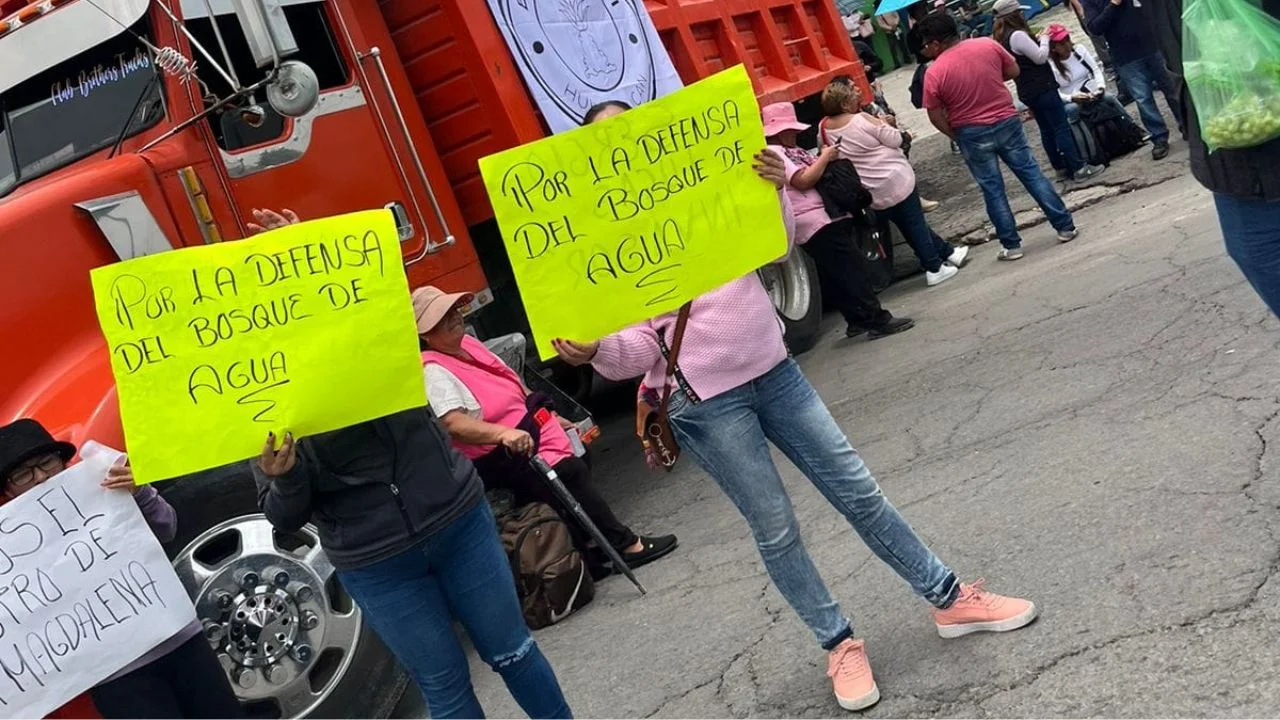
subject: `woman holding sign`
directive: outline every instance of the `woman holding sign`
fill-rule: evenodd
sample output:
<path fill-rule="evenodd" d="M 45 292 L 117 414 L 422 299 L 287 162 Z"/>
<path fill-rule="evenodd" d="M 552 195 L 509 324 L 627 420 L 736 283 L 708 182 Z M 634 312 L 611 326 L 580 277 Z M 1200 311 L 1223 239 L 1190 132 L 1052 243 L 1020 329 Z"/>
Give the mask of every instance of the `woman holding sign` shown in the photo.
<path fill-rule="evenodd" d="M 259 459 L 251 464 L 258 486 L 260 507 L 272 525 L 288 533 L 314 521 L 323 546 L 342 583 L 380 637 L 416 681 L 432 718 L 484 716 L 471 684 L 467 658 L 453 627 L 455 620 L 465 628 L 480 656 L 501 676 L 515 699 L 532 718 L 565 718 L 571 715 L 551 667 L 526 627 L 511 574 L 481 482 L 472 464 L 455 449 L 426 406 L 299 440 L 269 437 Z"/>
<path fill-rule="evenodd" d="M 882 492 L 817 393 L 787 353 L 773 306 L 755 272 L 692 300 L 669 406 L 670 424 L 679 443 L 710 474 L 747 520 L 771 580 L 829 653 L 828 670 L 839 705 L 854 711 L 877 703 L 879 696 L 862 641 L 854 638 L 852 627 L 825 585 L 804 546 L 790 501 L 769 451 L 768 441 L 778 447 L 846 518 L 871 549 L 933 607 L 933 619 L 941 637 L 956 637 L 974 632 L 1015 630 L 1032 622 L 1038 612 L 1032 602 L 987 592 L 980 581 L 967 585 L 923 543 Z M 595 342 L 553 341 L 560 358 L 574 365 L 592 364 L 604 377 L 620 380 L 643 375 L 646 388 L 661 388 L 671 381 L 658 338 L 667 338 L 677 323 L 677 313 L 669 313 Z M 786 182 L 785 163 L 770 150 L 756 156 L 757 173 L 781 189 Z M 794 218 L 786 195 L 780 193 L 789 236 L 794 231 Z M 595 114 L 596 121 L 622 112 L 614 107 Z"/>
<path fill-rule="evenodd" d="M 204 637 L 199 620 L 193 620 L 178 633 L 118 671 L 92 689 L 90 693 L 97 710 L 106 718 L 242 718 L 242 709 L 215 654 Z M 69 443 L 56 441 L 40 423 L 32 419 L 22 419 L 0 428 L 0 479 L 3 483 L 1 502 L 6 502 L 35 489 L 67 468 L 77 449 Z M 128 464 L 117 464 L 109 469 L 101 485 L 106 492 L 131 492 L 150 529 L 162 543 L 174 539 L 177 527 L 176 512 L 151 486 L 137 486 Z"/>

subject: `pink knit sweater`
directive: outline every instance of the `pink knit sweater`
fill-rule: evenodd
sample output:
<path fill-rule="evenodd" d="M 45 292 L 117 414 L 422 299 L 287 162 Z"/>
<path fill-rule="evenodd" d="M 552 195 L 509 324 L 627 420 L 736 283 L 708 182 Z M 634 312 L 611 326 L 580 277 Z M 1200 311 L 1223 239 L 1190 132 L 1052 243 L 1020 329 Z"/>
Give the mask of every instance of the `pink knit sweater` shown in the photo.
<path fill-rule="evenodd" d="M 693 300 L 678 363 L 686 380 L 702 401 L 734 389 L 764 374 L 788 357 L 780 321 L 759 277 L 753 272 Z M 671 312 L 602 339 L 592 364 L 597 371 L 610 380 L 623 380 L 643 375 L 646 388 L 662 388 L 665 380 L 666 366 L 657 339 L 657 331 L 670 343 L 678 313 Z M 790 252 L 794 242 L 794 218 L 790 202 L 785 193 L 779 193 Z"/>

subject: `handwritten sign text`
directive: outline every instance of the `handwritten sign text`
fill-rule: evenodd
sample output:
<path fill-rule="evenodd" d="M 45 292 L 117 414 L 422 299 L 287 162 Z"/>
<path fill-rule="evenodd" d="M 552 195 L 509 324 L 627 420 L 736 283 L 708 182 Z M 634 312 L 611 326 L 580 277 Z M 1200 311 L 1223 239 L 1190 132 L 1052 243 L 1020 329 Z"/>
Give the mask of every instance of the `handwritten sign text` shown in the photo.
<path fill-rule="evenodd" d="M 753 173 L 751 157 L 765 146 L 761 117 L 745 69 L 738 66 L 616 117 L 482 159 L 481 168 L 541 357 L 552 357 L 550 341 L 557 337 L 588 341 L 676 308 L 688 300 L 746 274 L 785 254 L 786 242 L 776 190 Z"/>
<path fill-rule="evenodd" d="M 0 507 L 0 715 L 7 717 L 40 717 L 105 679 L 183 628 L 195 618 L 195 611 L 183 587 L 129 492 L 103 490 L 99 485 L 110 462 L 106 457 L 81 463 Z"/>
<path fill-rule="evenodd" d="M 92 275 L 99 320 L 108 342 L 134 474 L 143 482 L 165 479 L 243 459 L 259 452 L 268 432 L 306 435 L 331 430 L 425 404 L 416 332 L 394 221 L 388 211 L 369 211 L 294 225 L 247 240 L 162 253 L 98 268 Z"/>

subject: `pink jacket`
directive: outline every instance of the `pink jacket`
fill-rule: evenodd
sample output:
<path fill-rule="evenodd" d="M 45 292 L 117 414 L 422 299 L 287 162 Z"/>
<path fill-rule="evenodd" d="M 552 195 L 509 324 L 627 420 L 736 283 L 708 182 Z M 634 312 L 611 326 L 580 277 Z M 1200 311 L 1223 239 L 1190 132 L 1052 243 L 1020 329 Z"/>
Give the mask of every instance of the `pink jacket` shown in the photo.
<path fill-rule="evenodd" d="M 477 362 L 471 363 L 440 352 L 428 350 L 420 354 L 423 364 L 436 363 L 453 373 L 473 394 L 480 406 L 484 422 L 513 428 L 527 415 L 525 388 L 519 376 L 481 342 L 468 335 L 463 335 L 462 348 Z M 554 419 L 541 427 L 538 455 L 553 466 L 573 455 L 572 446 L 566 433 Z M 480 457 L 495 449 L 492 445 L 471 445 L 454 440 L 453 444 L 471 460 Z"/>
<path fill-rule="evenodd" d="M 756 379 L 782 362 L 789 355 L 784 343 L 781 323 L 758 275 L 753 272 L 693 300 L 678 363 L 685 378 L 700 400 L 707 400 Z M 613 380 L 623 380 L 643 375 L 645 388 L 662 388 L 665 382 L 666 366 L 657 339 L 657 333 L 662 332 L 669 343 L 676 322 L 677 312 L 671 312 L 602 339 L 592 365 L 601 375 Z M 785 192 L 779 192 L 790 253 L 795 240 L 795 223 L 790 202 Z"/>

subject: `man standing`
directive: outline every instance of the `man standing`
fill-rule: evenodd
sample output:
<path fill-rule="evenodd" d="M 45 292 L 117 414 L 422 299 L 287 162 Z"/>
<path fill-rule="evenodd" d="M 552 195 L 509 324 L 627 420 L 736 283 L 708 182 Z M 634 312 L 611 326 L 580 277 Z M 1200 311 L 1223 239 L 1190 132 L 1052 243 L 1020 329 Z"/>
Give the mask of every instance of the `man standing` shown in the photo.
<path fill-rule="evenodd" d="M 999 163 L 1002 159 L 1045 213 L 1062 243 L 1073 240 L 1078 235 L 1072 216 L 1033 156 L 1005 82 L 1018 77 L 1019 69 L 1014 58 L 997 43 L 987 38 L 959 40 L 956 22 L 948 14 L 931 14 L 917 24 L 925 55 L 934 58 L 924 78 L 924 105 L 934 126 L 959 145 L 969 169 L 983 193 L 987 212 L 1002 245 L 997 259 L 1011 261 L 1023 257 L 1016 221 L 1007 198 Z"/>
<path fill-rule="evenodd" d="M 894 62 L 897 66 L 905 66 L 910 60 L 900 29 L 900 18 L 896 11 L 876 16 L 875 22 L 884 33 Z"/>
<path fill-rule="evenodd" d="M 1201 137 L 1198 113 L 1183 84 L 1180 119 L 1188 131 L 1191 169 L 1196 179 L 1213 193 L 1226 248 L 1252 286 L 1275 314 L 1280 315 L 1280 138 L 1254 147 L 1238 149 L 1219 149 L 1210 154 Z M 1169 60 L 1178 76 L 1182 77 L 1182 0 L 1162 0 L 1151 4 L 1149 18 L 1158 47 Z M 1261 0 L 1261 9 L 1280 20 L 1280 0 Z"/>
<path fill-rule="evenodd" d="M 1165 158 L 1169 152 L 1169 130 L 1155 102 L 1155 90 L 1160 89 L 1175 117 L 1180 117 L 1177 108 L 1177 91 L 1150 29 L 1145 14 L 1144 0 L 1082 0 L 1086 13 L 1086 28 L 1091 33 L 1105 38 L 1119 82 L 1137 103 L 1142 121 L 1152 139 L 1152 156 L 1156 161 Z M 1160 5 L 1164 0 L 1152 4 Z"/>

